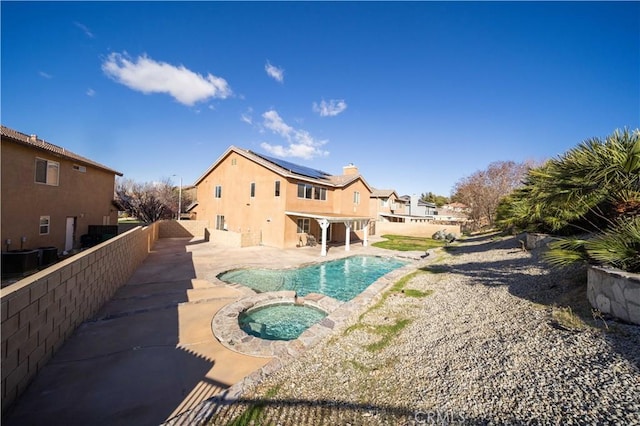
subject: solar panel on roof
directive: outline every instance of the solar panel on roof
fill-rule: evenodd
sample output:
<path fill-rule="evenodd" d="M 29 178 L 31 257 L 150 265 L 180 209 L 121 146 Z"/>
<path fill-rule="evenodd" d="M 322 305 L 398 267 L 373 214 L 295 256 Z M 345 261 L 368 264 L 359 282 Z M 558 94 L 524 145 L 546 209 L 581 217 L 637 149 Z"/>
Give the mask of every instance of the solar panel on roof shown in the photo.
<path fill-rule="evenodd" d="M 256 155 L 274 164 L 287 170 L 292 173 L 298 174 L 300 175 L 317 179 L 326 179 L 330 174 L 320 170 L 314 169 L 289 162 L 284 160 L 271 157 L 253 152 Z"/>

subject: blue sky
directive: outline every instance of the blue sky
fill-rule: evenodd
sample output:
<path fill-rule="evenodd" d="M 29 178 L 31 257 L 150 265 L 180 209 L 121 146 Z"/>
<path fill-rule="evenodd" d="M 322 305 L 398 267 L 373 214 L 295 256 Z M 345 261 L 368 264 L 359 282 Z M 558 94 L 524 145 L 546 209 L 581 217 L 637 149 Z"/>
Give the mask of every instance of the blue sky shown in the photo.
<path fill-rule="evenodd" d="M 350 2 L 177 2 L 1 2 L 1 121 L 6 127 L 35 135 L 113 168 L 138 181 L 152 181 L 176 175 L 192 184 L 231 144 L 339 175 L 344 165 L 354 163 L 372 187 L 395 189 L 400 195 L 427 192 L 448 195 L 456 182 L 494 161 L 544 160 L 562 153 L 589 137 L 605 137 L 619 127 L 640 127 L 640 2 Z"/>

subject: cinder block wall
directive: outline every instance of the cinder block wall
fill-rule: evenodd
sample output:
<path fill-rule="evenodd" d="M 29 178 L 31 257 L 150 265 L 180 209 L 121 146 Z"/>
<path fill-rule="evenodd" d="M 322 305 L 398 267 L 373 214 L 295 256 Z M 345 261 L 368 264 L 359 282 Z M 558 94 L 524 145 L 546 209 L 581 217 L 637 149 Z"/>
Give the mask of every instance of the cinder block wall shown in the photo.
<path fill-rule="evenodd" d="M 241 234 L 241 247 L 245 247 L 258 246 L 261 244 L 261 237 L 259 232 L 246 232 Z"/>
<path fill-rule="evenodd" d="M 242 234 L 236 232 L 230 231 L 214 230 L 210 230 L 210 238 L 213 242 L 222 246 L 228 247 L 232 247 L 237 248 L 242 247 Z"/>
<path fill-rule="evenodd" d="M 159 225 L 155 223 L 144 228 L 140 227 L 118 236 L 0 290 L 1 340 L 2 411 L 6 410 L 26 388 L 29 383 L 80 324 L 97 312 L 99 308 L 113 296 L 118 288 L 125 284 L 138 266 L 146 257 L 159 237 Z"/>
<path fill-rule="evenodd" d="M 431 237 L 436 232 L 443 229 L 454 234 L 459 237 L 461 233 L 459 225 L 449 225 L 425 223 L 419 223 L 384 222 L 378 221 L 375 225 L 375 232 L 377 236 L 381 236 L 385 234 L 400 235 L 420 237 Z"/>
<path fill-rule="evenodd" d="M 205 237 L 205 230 L 208 226 L 209 222 L 205 220 L 183 220 L 179 221 L 175 220 L 164 220 L 159 222 L 159 238 L 200 237 Z"/>

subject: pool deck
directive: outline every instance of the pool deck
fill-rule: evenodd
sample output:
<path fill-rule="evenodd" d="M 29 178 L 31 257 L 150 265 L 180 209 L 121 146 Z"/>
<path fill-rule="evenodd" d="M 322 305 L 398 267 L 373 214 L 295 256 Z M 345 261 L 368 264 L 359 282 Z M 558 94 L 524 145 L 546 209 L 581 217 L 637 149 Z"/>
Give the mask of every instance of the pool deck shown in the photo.
<path fill-rule="evenodd" d="M 129 280 L 95 316 L 81 325 L 39 374 L 2 420 L 5 425 L 63 424 L 68 425 L 156 425 L 174 419 L 173 423 L 203 401 L 222 392 L 241 389 L 247 377 L 257 377 L 278 366 L 275 358 L 250 356 L 227 348 L 214 337 L 211 326 L 213 316 L 226 306 L 255 293 L 241 286 L 224 284 L 215 277 L 220 273 L 230 269 L 250 267 L 289 268 L 309 263 L 330 260 L 358 254 L 389 255 L 389 251 L 355 243 L 347 253 L 343 246 L 331 247 L 326 257 L 320 257 L 320 246 L 281 250 L 267 247 L 227 248 L 199 239 L 181 239 L 160 239 L 148 257 Z M 351 307 L 354 315 L 371 300 L 371 295 Z M 403 254 L 418 261 L 421 253 L 411 252 Z M 350 316 L 348 310 L 340 314 L 344 317 Z"/>

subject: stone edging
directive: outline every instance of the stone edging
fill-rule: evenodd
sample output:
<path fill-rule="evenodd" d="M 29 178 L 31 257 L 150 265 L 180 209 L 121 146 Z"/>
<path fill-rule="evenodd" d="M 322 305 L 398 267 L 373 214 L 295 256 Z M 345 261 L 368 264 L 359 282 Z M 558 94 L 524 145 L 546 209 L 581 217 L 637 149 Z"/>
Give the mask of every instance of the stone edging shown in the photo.
<path fill-rule="evenodd" d="M 591 265 L 588 269 L 587 288 L 587 296 L 592 306 L 602 312 L 613 316 L 624 321 L 640 325 L 640 274 L 636 274 L 614 269 L 605 268 Z"/>
<path fill-rule="evenodd" d="M 333 329 L 334 323 L 328 316 L 302 333 L 299 338 L 290 341 L 272 340 L 265 340 L 250 335 L 240 328 L 238 321 L 239 315 L 246 310 L 257 307 L 280 303 L 280 302 L 312 306 L 329 314 L 345 303 L 321 294 L 313 293 L 303 297 L 296 297 L 295 291 L 279 291 L 272 292 L 260 293 L 252 296 L 246 297 L 221 309 L 214 317 L 211 325 L 213 334 L 228 349 L 245 354 L 262 357 L 272 357 L 295 353 L 300 349 L 300 341 L 304 344 L 313 342 L 317 339 L 325 336 Z"/>

